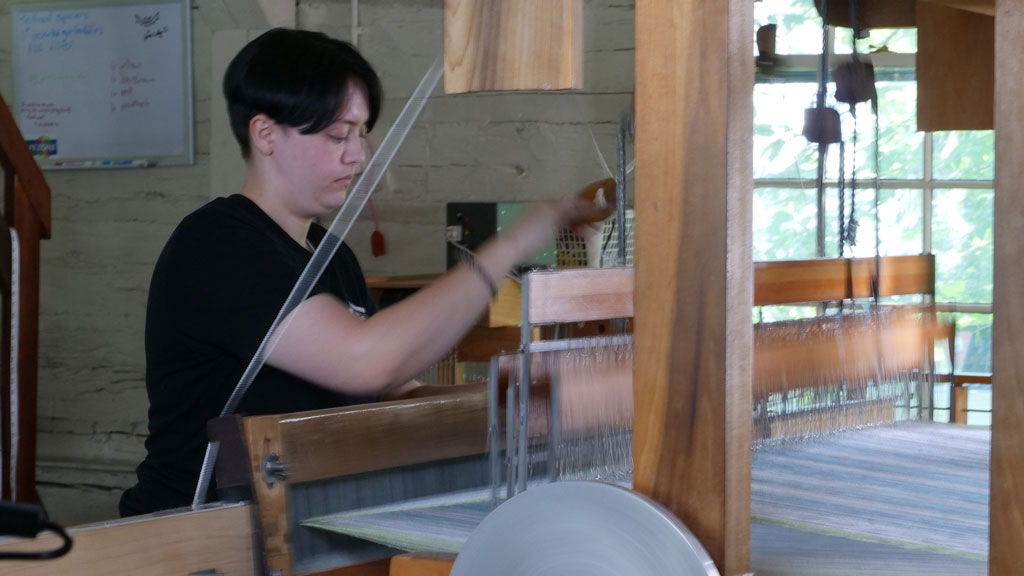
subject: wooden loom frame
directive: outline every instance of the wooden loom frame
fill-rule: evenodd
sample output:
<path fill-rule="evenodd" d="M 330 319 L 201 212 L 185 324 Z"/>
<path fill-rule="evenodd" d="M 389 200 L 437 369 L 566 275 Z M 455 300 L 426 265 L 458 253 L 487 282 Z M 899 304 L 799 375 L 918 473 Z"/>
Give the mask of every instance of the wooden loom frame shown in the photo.
<path fill-rule="evenodd" d="M 267 568 L 291 575 L 293 560 L 290 545 L 287 490 L 289 485 L 484 453 L 486 449 L 488 403 L 485 391 L 480 390 L 439 397 L 397 401 L 313 412 L 241 418 L 248 473 L 254 493 Z M 755 267 L 757 305 L 868 297 L 871 293 L 871 278 L 875 276 L 875 265 L 880 265 L 879 297 L 900 294 L 930 294 L 934 285 L 934 258 L 930 255 L 875 258 L 758 263 Z M 559 323 L 634 316 L 634 269 L 578 269 L 530 274 L 524 281 L 524 307 L 525 325 Z M 358 575 L 388 575 L 392 563 L 386 559 L 362 565 L 336 568 L 313 574 Z M 268 453 L 287 465 L 287 476 L 270 484 L 262 479 Z M 398 563 L 410 574 L 418 574 L 417 559 L 405 557 Z M 745 329 L 753 333 L 748 310 Z M 435 557 L 426 562 L 433 567 L 439 562 Z"/>
<path fill-rule="evenodd" d="M 241 529 L 226 540 L 243 545 L 254 523 L 263 545 L 250 544 L 216 562 L 215 550 L 221 541 L 206 542 L 202 537 L 175 543 L 173 557 L 196 556 L 167 565 L 167 575 L 187 565 L 190 569 L 215 567 L 233 574 L 259 569 L 260 561 L 251 562 L 253 551 L 261 551 L 267 567 L 288 574 L 293 564 L 287 531 L 289 515 L 286 494 L 289 484 L 332 478 L 481 453 L 486 449 L 487 397 L 481 389 L 448 396 L 408 400 L 302 413 L 227 419 L 236 425 L 240 422 L 246 443 L 230 448 L 222 442 L 221 455 L 239 451 L 248 484 L 255 487 L 257 505 L 244 512 L 232 508 L 135 520 L 129 519 L 109 527 L 74 532 L 81 545 L 57 566 L 87 564 L 91 574 L 102 574 L 120 565 L 118 558 L 144 554 L 141 547 L 127 544 L 128 535 L 158 535 L 165 531 L 203 532 L 207 525 L 223 527 L 233 520 Z M 528 275 L 528 321 L 543 323 L 632 316 L 634 269 L 578 269 Z M 755 265 L 757 304 L 804 302 L 826 298 L 863 297 L 870 294 L 867 284 L 853 279 L 873 274 L 875 261 L 851 259 L 779 262 Z M 927 293 L 933 284 L 934 258 L 927 256 L 881 258 L 881 295 Z M 452 559 L 417 555 L 404 555 L 360 565 L 334 568 L 312 574 L 344 576 L 424 575 L 451 565 Z M 262 480 L 265 455 L 275 453 L 288 467 L 287 477 L 270 485 Z M 95 546 L 115 545 L 123 537 L 121 555 L 111 560 L 96 552 Z M 51 547 L 55 538 L 40 538 L 33 548 Z M 52 566 L 38 564 L 42 574 Z M 248 513 L 257 516 L 250 525 Z M 0 575 L 6 566 L 0 563 Z"/>
<path fill-rule="evenodd" d="M 636 363 L 636 412 L 654 416 L 650 425 L 634 431 L 635 485 L 670 509 L 692 529 L 725 575 L 743 574 L 749 570 L 750 466 L 746 399 L 751 385 L 745 311 L 752 301 L 746 262 L 750 262 L 752 196 L 750 135 L 752 128 L 752 4 L 744 0 L 636 0 L 637 203 L 636 269 L 637 273 Z M 1018 190 L 1024 178 L 1024 67 L 1017 54 L 1024 41 L 1024 1 L 998 0 L 996 7 L 996 116 L 1001 119 L 996 131 L 993 379 L 1003 382 L 994 388 L 989 574 L 1010 574 L 1024 563 L 1024 496 L 1019 479 L 1024 477 L 1024 391 L 1018 380 L 1024 373 L 1024 333 L 1024 299 L 1018 294 L 1024 275 L 1018 256 L 1024 252 L 1024 195 Z"/>

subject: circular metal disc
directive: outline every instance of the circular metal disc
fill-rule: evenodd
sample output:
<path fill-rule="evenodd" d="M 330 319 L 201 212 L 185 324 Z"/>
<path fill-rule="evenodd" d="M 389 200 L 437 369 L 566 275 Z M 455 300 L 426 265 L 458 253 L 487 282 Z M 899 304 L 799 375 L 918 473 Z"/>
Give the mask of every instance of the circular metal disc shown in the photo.
<path fill-rule="evenodd" d="M 719 572 L 704 549 L 690 531 L 673 515 L 655 502 L 633 491 L 600 482 L 568 481 L 541 485 L 516 495 L 492 511 L 471 535 L 456 559 L 451 576 L 617 576 L 625 574 L 636 576 L 718 576 Z"/>

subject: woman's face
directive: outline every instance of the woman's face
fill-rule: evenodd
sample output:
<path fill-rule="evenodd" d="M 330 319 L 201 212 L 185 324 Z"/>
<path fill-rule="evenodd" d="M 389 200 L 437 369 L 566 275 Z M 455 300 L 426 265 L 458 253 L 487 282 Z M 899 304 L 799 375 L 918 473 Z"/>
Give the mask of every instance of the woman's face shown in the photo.
<path fill-rule="evenodd" d="M 326 214 L 343 205 L 357 169 L 366 159 L 363 138 L 366 132 L 366 123 L 369 117 L 369 110 L 365 88 L 360 83 L 351 83 L 342 109 L 333 122 L 320 132 L 303 135 L 298 128 L 282 126 L 280 145 L 275 145 L 274 161 L 291 187 L 290 205 L 297 214 L 309 218 Z"/>

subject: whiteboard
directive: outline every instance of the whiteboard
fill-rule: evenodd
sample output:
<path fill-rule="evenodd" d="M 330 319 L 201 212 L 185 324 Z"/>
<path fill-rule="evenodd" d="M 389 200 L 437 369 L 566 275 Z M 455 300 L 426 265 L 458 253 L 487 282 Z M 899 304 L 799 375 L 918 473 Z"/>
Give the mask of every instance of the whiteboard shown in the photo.
<path fill-rule="evenodd" d="M 87 2 L 11 5 L 14 100 L 13 112 L 30 150 L 43 169 L 129 167 L 194 163 L 191 72 L 191 36 L 189 0 L 140 0 L 121 2 Z"/>

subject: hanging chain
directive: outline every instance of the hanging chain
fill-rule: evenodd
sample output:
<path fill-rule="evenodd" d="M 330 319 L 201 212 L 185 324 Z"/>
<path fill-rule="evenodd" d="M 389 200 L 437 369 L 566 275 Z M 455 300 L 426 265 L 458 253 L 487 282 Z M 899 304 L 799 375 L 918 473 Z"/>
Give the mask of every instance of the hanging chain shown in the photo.
<path fill-rule="evenodd" d="M 840 139 L 839 146 L 839 164 L 838 187 L 838 257 L 844 257 L 844 248 L 846 236 L 845 223 L 845 142 Z"/>
<path fill-rule="evenodd" d="M 859 224 L 855 216 L 856 188 L 856 170 L 857 142 L 858 128 L 856 112 L 856 102 L 851 105 L 851 112 L 854 120 L 853 131 L 853 144 L 850 189 L 850 203 L 849 218 L 846 227 L 846 231 L 845 240 L 849 246 L 856 246 L 857 240 L 857 231 Z"/>
<path fill-rule="evenodd" d="M 877 101 L 877 97 L 872 101 L 874 117 L 874 162 L 875 166 L 874 185 L 874 204 L 873 208 L 875 217 L 874 227 L 875 239 L 875 275 L 873 282 L 872 290 L 876 305 L 879 299 L 879 278 L 881 262 L 880 259 L 880 224 L 879 201 L 880 192 L 879 137 L 880 132 L 879 125 L 879 114 Z"/>
<path fill-rule="evenodd" d="M 820 256 L 825 256 L 825 190 L 824 186 L 825 174 L 825 162 L 828 144 L 819 141 L 818 146 L 818 157 L 816 181 L 818 210 L 817 221 L 816 253 Z M 828 7 L 828 2 L 824 2 L 821 9 L 822 19 L 822 51 L 819 63 L 818 90 L 816 101 L 816 108 L 819 116 L 824 108 L 827 85 L 827 68 L 829 48 L 828 42 L 829 34 L 827 21 Z"/>
<path fill-rule="evenodd" d="M 850 103 L 850 111 L 854 121 L 853 130 L 853 144 L 850 191 L 850 206 L 849 219 L 846 226 L 844 239 L 849 246 L 854 247 L 857 241 L 857 231 L 859 224 L 855 216 L 856 190 L 856 163 L 858 130 L 856 109 L 857 101 Z M 859 32 L 859 8 L 857 0 L 852 0 L 850 6 L 852 57 L 854 62 L 859 63 L 860 61 L 857 43 Z"/>

